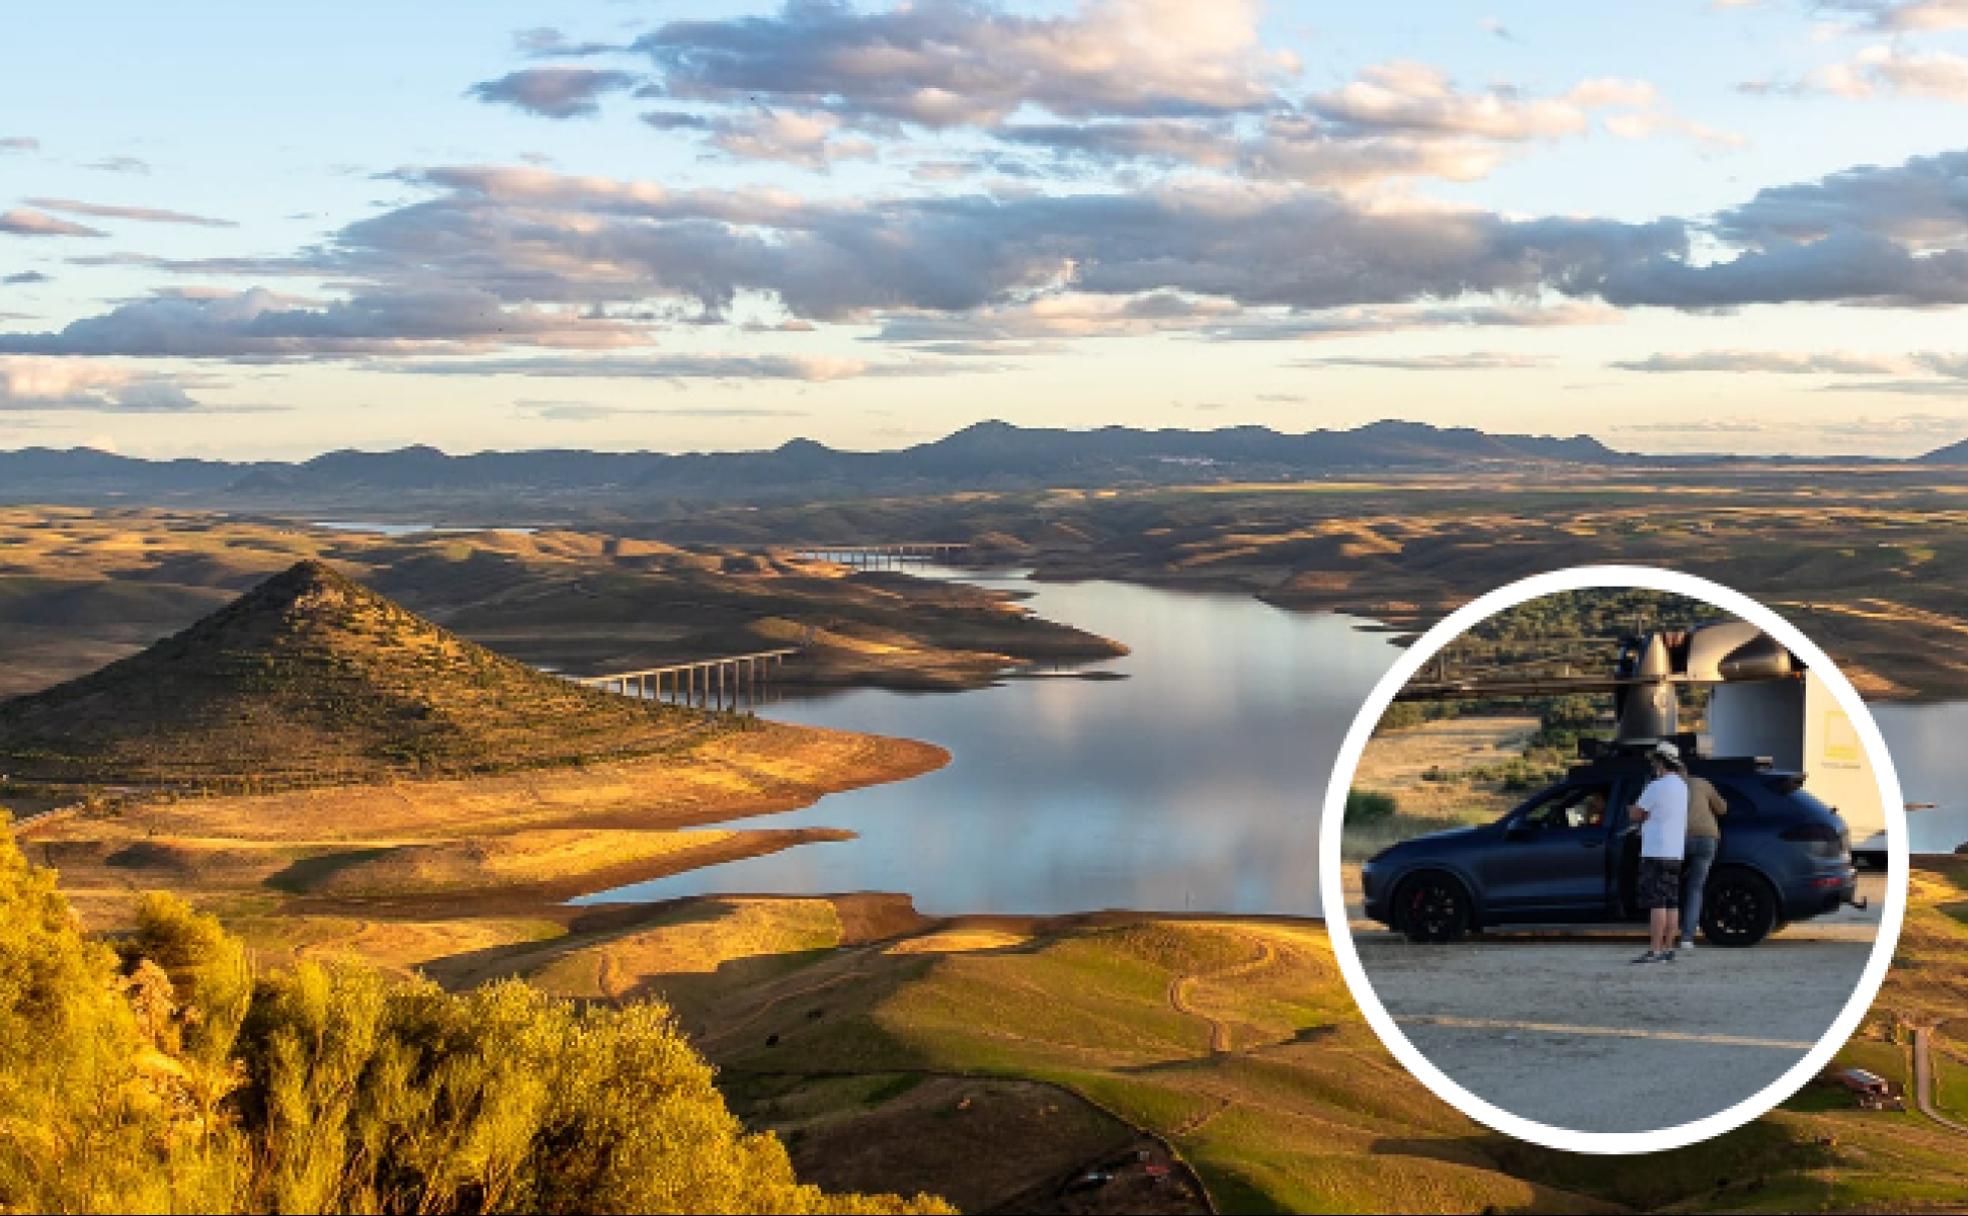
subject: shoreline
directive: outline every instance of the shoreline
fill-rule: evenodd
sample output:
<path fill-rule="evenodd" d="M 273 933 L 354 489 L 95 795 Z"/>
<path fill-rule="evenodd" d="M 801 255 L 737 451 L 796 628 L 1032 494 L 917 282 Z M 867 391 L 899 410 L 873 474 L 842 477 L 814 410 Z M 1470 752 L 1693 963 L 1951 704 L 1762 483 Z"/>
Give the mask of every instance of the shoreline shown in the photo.
<path fill-rule="evenodd" d="M 140 891 L 163 888 L 215 907 L 301 917 L 362 912 L 386 916 L 551 916 L 566 898 L 803 844 L 844 838 L 843 829 L 746 827 L 745 822 L 807 807 L 830 794 L 916 777 L 948 764 L 947 750 L 921 741 L 767 722 L 755 730 L 718 736 L 679 753 L 573 768 L 462 778 L 399 780 L 261 794 L 133 801 L 36 817 L 14 828 L 23 850 L 58 869 L 92 922 L 125 920 Z"/>

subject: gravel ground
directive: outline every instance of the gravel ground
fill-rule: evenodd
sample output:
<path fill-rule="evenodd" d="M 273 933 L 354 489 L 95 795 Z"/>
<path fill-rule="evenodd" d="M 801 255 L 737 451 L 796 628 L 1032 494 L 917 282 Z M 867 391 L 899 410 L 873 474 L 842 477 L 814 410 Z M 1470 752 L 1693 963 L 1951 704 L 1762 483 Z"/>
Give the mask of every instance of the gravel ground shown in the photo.
<path fill-rule="evenodd" d="M 1355 921 L 1352 934 L 1377 996 L 1417 1048 L 1463 1087 L 1505 1110 L 1539 1122 L 1584 1131 L 1634 1131 L 1670 1127 L 1726 1109 L 1774 1081 L 1823 1035 L 1858 982 L 1877 929 L 1884 878 L 1862 872 L 1860 889 L 1872 906 L 1792 925 L 1752 949 L 1699 948 L 1666 965 L 1633 966 L 1628 961 L 1647 946 L 1638 926 L 1488 932 L 1453 945 L 1415 945 L 1371 922 Z"/>

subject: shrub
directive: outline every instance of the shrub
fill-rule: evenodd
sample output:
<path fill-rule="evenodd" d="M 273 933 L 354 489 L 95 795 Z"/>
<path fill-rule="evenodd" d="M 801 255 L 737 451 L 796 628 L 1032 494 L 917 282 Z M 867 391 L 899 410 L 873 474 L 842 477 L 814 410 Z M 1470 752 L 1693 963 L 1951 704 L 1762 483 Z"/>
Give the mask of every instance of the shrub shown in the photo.
<path fill-rule="evenodd" d="M 578 1007 L 514 980 L 455 996 L 426 981 L 396 981 L 357 964 L 308 964 L 254 981 L 243 948 L 210 917 L 167 895 L 147 896 L 120 954 L 83 934 L 49 872 L 30 866 L 0 825 L 0 1211 L 413 1212 L 947 1212 L 947 1204 L 923 1196 L 831 1195 L 799 1183 L 777 1138 L 744 1130 L 712 1084 L 712 1074 L 659 1003 Z"/>
<path fill-rule="evenodd" d="M 1393 795 L 1382 792 L 1353 789 L 1348 791 L 1344 814 L 1346 823 L 1355 824 L 1373 823 L 1391 818 L 1397 810 L 1397 802 Z"/>

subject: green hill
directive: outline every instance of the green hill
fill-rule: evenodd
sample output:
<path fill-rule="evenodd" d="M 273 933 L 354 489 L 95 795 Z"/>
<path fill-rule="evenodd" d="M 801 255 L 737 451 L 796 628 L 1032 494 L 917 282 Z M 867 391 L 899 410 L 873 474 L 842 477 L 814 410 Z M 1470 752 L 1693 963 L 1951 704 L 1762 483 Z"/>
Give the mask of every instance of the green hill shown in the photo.
<path fill-rule="evenodd" d="M 15 779 L 184 785 L 245 779 L 272 785 L 325 783 L 400 774 L 457 774 L 617 758 L 661 751 L 719 729 L 708 715 L 633 701 L 573 684 L 466 641 L 315 561 L 303 560 L 181 632 L 89 675 L 0 705 L 0 771 Z"/>

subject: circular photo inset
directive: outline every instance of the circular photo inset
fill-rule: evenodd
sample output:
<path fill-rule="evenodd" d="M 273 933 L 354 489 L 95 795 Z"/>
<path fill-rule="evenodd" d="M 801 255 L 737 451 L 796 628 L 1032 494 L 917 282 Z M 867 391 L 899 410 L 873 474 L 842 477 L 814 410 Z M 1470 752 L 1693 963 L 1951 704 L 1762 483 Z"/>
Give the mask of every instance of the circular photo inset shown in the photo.
<path fill-rule="evenodd" d="M 1899 787 L 1877 728 L 1850 684 L 1810 640 L 1770 610 L 1724 587 L 1683 574 L 1642 568 L 1583 567 L 1521 581 L 1467 605 L 1420 638 L 1369 697 L 1340 751 L 1322 822 L 1321 893 L 1337 959 L 1362 1010 L 1391 1051 L 1439 1097 L 1498 1130 L 1560 1150 L 1652 1152 L 1705 1139 L 1759 1116 L 1822 1072 L 1869 1007 L 1891 958 L 1907 890 L 1907 843 Z"/>

